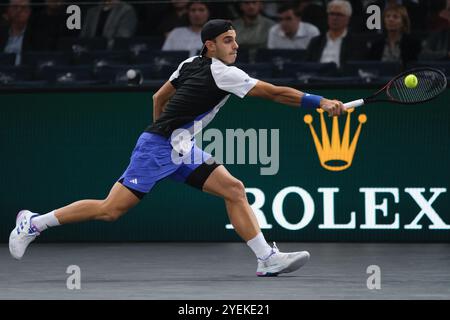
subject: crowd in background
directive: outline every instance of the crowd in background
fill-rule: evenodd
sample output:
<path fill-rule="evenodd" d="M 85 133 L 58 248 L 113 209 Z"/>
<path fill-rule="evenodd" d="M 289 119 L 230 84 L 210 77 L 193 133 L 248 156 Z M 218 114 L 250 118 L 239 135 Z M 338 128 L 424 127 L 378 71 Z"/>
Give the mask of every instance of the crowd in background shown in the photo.
<path fill-rule="evenodd" d="M 68 15 L 66 11 L 67 4 L 60 0 L 8 0 L 0 9 L 0 52 L 17 54 L 16 64 L 20 64 L 20 53 L 28 51 L 53 51 L 58 49 L 58 44 L 62 38 L 87 38 L 102 37 L 108 39 L 110 45 L 117 38 L 127 38 L 139 36 L 159 37 L 163 38 L 161 50 L 189 50 L 192 56 L 202 48 L 200 33 L 203 25 L 211 18 L 222 18 L 232 20 L 237 32 L 237 38 L 240 48 L 252 51 L 264 48 L 306 50 L 306 61 L 321 62 L 334 62 L 338 67 L 349 60 L 361 60 L 398 61 L 405 64 L 411 61 L 432 59 L 439 60 L 449 59 L 450 0 L 387 0 L 369 1 L 321 0 L 273 1 L 230 1 L 218 2 L 178 0 L 158 1 L 151 3 L 139 1 L 102 0 L 96 5 L 82 6 L 81 30 L 70 30 L 65 26 Z M 382 11 L 381 30 L 369 30 L 366 25 L 367 17 L 366 8 L 372 4 L 378 5 Z"/>

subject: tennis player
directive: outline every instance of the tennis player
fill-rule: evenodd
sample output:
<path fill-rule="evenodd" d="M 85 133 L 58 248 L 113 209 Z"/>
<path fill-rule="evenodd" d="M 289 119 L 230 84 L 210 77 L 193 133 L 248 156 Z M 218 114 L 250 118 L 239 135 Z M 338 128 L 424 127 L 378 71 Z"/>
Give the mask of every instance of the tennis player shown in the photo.
<path fill-rule="evenodd" d="M 332 116 L 341 114 L 344 110 L 342 102 L 304 93 L 293 88 L 277 86 L 252 78 L 242 70 L 230 65 L 236 61 L 238 47 L 235 31 L 230 21 L 216 19 L 208 22 L 202 30 L 201 37 L 204 45 L 200 55 L 183 61 L 169 79 L 153 96 L 153 122 L 140 136 L 132 153 L 129 166 L 114 185 L 105 200 L 82 200 L 42 215 L 26 210 L 20 211 L 16 219 L 16 226 L 10 234 L 9 245 L 11 255 L 17 259 L 21 259 L 28 245 L 41 233 L 50 227 L 91 220 L 115 221 L 138 203 L 153 187 L 157 182 L 168 177 L 185 183 L 206 192 L 223 198 L 229 218 L 237 233 L 248 245 L 257 257 L 257 276 L 272 276 L 297 270 L 309 260 L 310 256 L 307 251 L 287 253 L 280 252 L 275 244 L 271 247 L 266 241 L 246 197 L 245 189 L 243 183 L 231 175 L 223 165 L 216 162 L 211 156 L 200 149 L 193 143 L 186 143 L 182 138 L 181 132 L 188 132 L 194 135 L 211 121 L 232 94 L 242 98 L 248 95 L 267 99 L 299 108 L 322 108 Z M 184 160 L 189 157 L 198 161 L 178 161 L 177 155 Z"/>

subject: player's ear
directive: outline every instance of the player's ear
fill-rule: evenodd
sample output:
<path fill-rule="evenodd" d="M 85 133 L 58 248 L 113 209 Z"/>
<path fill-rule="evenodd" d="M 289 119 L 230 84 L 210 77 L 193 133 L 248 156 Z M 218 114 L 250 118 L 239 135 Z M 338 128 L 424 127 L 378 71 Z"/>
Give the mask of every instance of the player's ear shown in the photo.
<path fill-rule="evenodd" d="M 216 50 L 215 42 L 211 40 L 207 40 L 205 43 L 206 46 L 209 52 L 215 52 Z"/>

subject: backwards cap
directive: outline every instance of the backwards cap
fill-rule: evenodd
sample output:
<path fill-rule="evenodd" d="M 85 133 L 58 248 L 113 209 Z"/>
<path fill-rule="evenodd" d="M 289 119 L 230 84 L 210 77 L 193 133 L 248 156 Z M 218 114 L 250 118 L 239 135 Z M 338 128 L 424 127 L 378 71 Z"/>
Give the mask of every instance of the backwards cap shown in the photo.
<path fill-rule="evenodd" d="M 231 22 L 232 21 L 221 19 L 215 19 L 208 21 L 203 27 L 201 33 L 201 38 L 203 45 L 200 55 L 204 55 L 206 53 L 207 49 L 205 45 L 206 41 L 208 40 L 212 40 L 214 39 L 221 34 L 230 30 L 234 30 L 234 28 Z"/>

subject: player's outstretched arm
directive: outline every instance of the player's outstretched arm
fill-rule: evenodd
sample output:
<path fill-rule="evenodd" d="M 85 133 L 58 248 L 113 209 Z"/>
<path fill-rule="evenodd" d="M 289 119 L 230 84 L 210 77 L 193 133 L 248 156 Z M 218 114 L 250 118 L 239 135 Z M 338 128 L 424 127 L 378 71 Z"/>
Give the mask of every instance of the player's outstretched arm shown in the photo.
<path fill-rule="evenodd" d="M 319 107 L 328 112 L 330 116 L 339 115 L 345 112 L 345 109 L 342 102 L 337 100 L 331 100 L 321 97 L 309 95 L 293 88 L 273 85 L 263 81 L 258 81 L 254 87 L 249 91 L 248 96 L 252 96 L 259 97 L 295 107 L 302 107 L 311 108 Z"/>
<path fill-rule="evenodd" d="M 156 121 L 159 117 L 168 102 L 173 95 L 175 94 L 176 90 L 174 86 L 172 85 L 170 81 L 167 81 L 153 96 L 153 121 Z"/>

